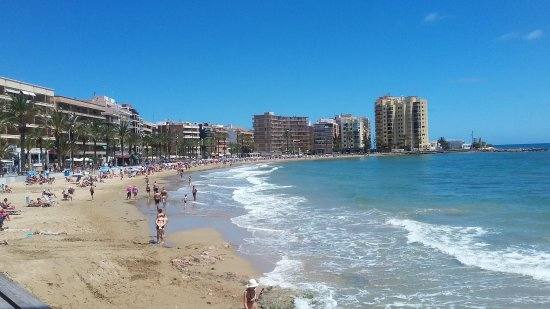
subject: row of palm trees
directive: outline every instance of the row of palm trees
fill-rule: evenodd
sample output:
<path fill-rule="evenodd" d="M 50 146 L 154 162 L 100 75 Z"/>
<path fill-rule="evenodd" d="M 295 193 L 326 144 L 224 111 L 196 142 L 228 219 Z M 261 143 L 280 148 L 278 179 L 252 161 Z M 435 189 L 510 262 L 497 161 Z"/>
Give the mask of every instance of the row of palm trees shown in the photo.
<path fill-rule="evenodd" d="M 70 167 L 73 168 L 76 155 L 83 157 L 84 163 L 88 159 L 88 146 L 92 146 L 92 160 L 95 167 L 107 162 L 109 158 L 116 163 L 116 157 L 117 147 L 123 162 L 126 149 L 130 164 L 138 163 L 143 158 L 151 160 L 170 157 L 174 153 L 179 156 L 194 157 L 208 157 L 213 153 L 222 151 L 218 146 L 220 140 L 227 139 L 227 132 L 217 132 L 212 136 L 202 136 L 198 139 L 190 139 L 169 132 L 140 135 L 133 130 L 129 122 L 122 120 L 117 124 L 96 120 L 92 121 L 58 109 L 51 110 L 37 104 L 30 98 L 21 93 L 1 102 L 0 129 L 5 132 L 16 131 L 19 136 L 20 160 L 19 171 L 30 170 L 31 162 L 29 154 L 31 149 L 38 148 L 42 158 L 53 150 L 55 154 L 57 166 L 61 169 L 65 167 L 66 157 L 70 158 Z M 0 139 L 0 159 L 8 158 L 13 152 L 13 147 L 7 139 Z M 105 157 L 98 156 L 98 150 L 102 147 L 105 151 Z M 41 160 L 44 168 L 46 160 Z"/>

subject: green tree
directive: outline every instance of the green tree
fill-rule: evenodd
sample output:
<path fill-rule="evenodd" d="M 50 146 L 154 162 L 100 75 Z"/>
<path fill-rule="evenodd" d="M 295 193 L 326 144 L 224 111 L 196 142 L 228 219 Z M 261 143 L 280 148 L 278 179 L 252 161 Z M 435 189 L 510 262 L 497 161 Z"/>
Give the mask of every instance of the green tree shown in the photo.
<path fill-rule="evenodd" d="M 124 120 L 121 120 L 119 124 L 118 124 L 116 128 L 118 137 L 119 139 L 122 162 L 122 165 L 124 165 L 124 142 L 127 137 L 130 133 L 129 122 Z"/>
<path fill-rule="evenodd" d="M 35 128 L 31 131 L 30 135 L 30 139 L 32 139 L 34 146 L 38 147 L 41 159 L 41 164 L 44 171 L 45 168 L 45 160 L 43 151 L 44 147 L 46 144 L 44 137 L 45 137 L 47 132 L 44 128 Z"/>
<path fill-rule="evenodd" d="M 109 158 L 109 151 L 110 149 L 114 158 L 114 154 L 115 156 L 114 149 L 116 148 L 114 145 L 114 137 L 116 133 L 116 129 L 114 125 L 108 122 L 103 125 L 103 132 L 104 140 L 106 144 L 105 148 L 106 152 L 107 162 Z M 113 143 L 110 142 L 113 141 Z"/>
<path fill-rule="evenodd" d="M 76 142 L 78 138 L 77 134 L 79 133 L 77 128 L 78 124 L 78 120 L 79 118 L 76 114 L 72 113 L 74 114 L 69 114 L 67 117 L 67 123 L 68 135 L 69 147 L 71 163 L 70 167 L 72 171 L 74 168 L 74 162 L 75 152 L 77 149 Z"/>
<path fill-rule="evenodd" d="M 68 123 L 67 114 L 61 111 L 56 109 L 51 112 L 47 121 L 48 126 L 52 133 L 54 138 L 54 147 L 56 151 L 57 157 L 57 163 L 60 169 L 62 169 L 64 164 L 62 155 L 61 146 L 63 135 L 67 128 Z"/>
<path fill-rule="evenodd" d="M 26 138 L 28 130 L 27 125 L 33 122 L 37 109 L 32 99 L 30 100 L 22 93 L 15 95 L 10 95 L 11 100 L 6 100 L 4 104 L 4 121 L 17 129 L 20 139 L 19 144 L 21 151 L 19 169 L 21 173 L 25 168 L 25 161 L 26 156 L 25 154 Z"/>
<path fill-rule="evenodd" d="M 134 157 L 137 155 L 136 150 L 137 146 L 141 139 L 141 136 L 134 132 L 130 132 L 127 137 L 128 149 L 129 155 L 129 159 L 131 164 L 135 164 L 137 162 L 134 162 Z"/>
<path fill-rule="evenodd" d="M 91 138 L 91 126 L 90 122 L 86 121 L 82 122 L 80 122 L 76 127 L 76 136 L 79 142 L 81 143 L 82 147 L 82 154 L 83 164 L 87 163 L 86 162 L 86 159 L 87 145 Z"/>
<path fill-rule="evenodd" d="M 93 143 L 94 159 L 94 164 L 95 168 L 98 168 L 97 144 L 97 143 L 103 140 L 104 132 L 104 127 L 102 123 L 98 120 L 95 120 L 90 123 L 89 131 L 90 135 L 90 137 Z"/>

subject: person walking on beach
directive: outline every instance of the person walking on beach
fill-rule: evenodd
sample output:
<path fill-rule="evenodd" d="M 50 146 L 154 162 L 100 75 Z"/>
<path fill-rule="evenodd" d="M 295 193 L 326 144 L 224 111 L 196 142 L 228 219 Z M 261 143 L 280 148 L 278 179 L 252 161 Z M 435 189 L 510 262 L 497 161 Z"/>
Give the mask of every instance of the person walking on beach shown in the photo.
<path fill-rule="evenodd" d="M 258 283 L 255 279 L 250 279 L 243 294 L 243 308 L 248 309 L 257 309 L 258 307 L 257 303 L 258 303 L 260 297 L 263 291 L 263 288 L 258 291 L 259 284 Z"/>
<path fill-rule="evenodd" d="M 153 185 L 153 192 L 156 193 L 159 191 L 158 184 L 157 186 L 156 180 Z"/>
<path fill-rule="evenodd" d="M 165 228 L 168 221 L 168 219 L 166 215 L 161 208 L 156 211 L 158 212 L 156 220 L 157 241 L 157 244 L 164 244 L 165 236 Z"/>
<path fill-rule="evenodd" d="M 192 190 L 193 200 L 196 201 L 197 193 L 198 191 L 195 187 L 194 185 L 192 188 Z"/>
<path fill-rule="evenodd" d="M 134 185 L 132 188 L 132 190 L 133 198 L 135 199 L 137 198 L 138 190 L 137 186 Z"/>
<path fill-rule="evenodd" d="M 95 193 L 94 189 L 95 185 L 94 186 L 93 181 L 90 185 L 90 189 L 89 189 L 91 197 L 92 202 L 93 201 L 94 191 Z"/>
<path fill-rule="evenodd" d="M 127 199 L 131 199 L 132 189 L 132 187 L 131 186 L 127 186 L 126 191 L 126 197 Z"/>
<path fill-rule="evenodd" d="M 146 191 L 149 198 L 150 198 L 150 195 L 151 189 L 149 185 L 149 183 L 147 183 L 146 186 Z"/>

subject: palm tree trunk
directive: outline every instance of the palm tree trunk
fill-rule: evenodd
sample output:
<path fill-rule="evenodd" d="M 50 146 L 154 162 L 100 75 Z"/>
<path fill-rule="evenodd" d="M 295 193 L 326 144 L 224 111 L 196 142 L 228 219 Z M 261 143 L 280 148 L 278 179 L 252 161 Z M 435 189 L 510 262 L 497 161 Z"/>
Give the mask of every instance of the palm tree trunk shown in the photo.
<path fill-rule="evenodd" d="M 96 169 L 97 167 L 97 142 L 98 141 L 94 140 L 94 165 Z"/>
<path fill-rule="evenodd" d="M 56 134 L 55 139 L 55 145 L 57 156 L 57 163 L 60 170 L 61 168 L 61 154 L 60 147 L 61 149 L 60 142 L 60 138 L 58 134 Z"/>
<path fill-rule="evenodd" d="M 84 142 L 83 145 L 83 156 L 82 154 L 83 160 L 83 166 L 85 165 L 86 161 L 86 147 L 87 143 Z"/>
<path fill-rule="evenodd" d="M 43 153 L 43 147 L 41 142 L 40 141 L 39 147 L 41 162 L 43 172 L 45 169 L 45 159 Z"/>
<path fill-rule="evenodd" d="M 124 166 L 124 147 L 123 149 L 124 143 L 123 139 L 121 136 L 120 142 L 121 150 L 121 154 L 122 166 Z"/>
<path fill-rule="evenodd" d="M 26 124 L 21 125 L 20 123 L 18 130 L 19 128 L 20 138 L 20 157 L 19 172 L 23 172 L 25 161 L 26 163 L 25 150 L 26 128 Z"/>

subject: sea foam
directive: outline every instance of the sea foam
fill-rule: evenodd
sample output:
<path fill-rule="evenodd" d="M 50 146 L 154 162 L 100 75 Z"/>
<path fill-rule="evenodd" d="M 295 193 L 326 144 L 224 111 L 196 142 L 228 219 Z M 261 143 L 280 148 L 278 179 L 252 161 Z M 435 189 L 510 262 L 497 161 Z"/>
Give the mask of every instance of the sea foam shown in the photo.
<path fill-rule="evenodd" d="M 480 227 L 461 227 L 430 224 L 407 219 L 389 219 L 388 223 L 395 226 L 399 226 L 405 228 L 408 232 L 407 238 L 409 243 L 419 243 L 449 255 L 453 257 L 463 264 L 468 266 L 472 266 L 491 271 L 510 273 L 524 275 L 537 279 L 550 282 L 550 254 L 534 250 L 528 250 L 516 248 L 507 248 L 503 250 L 489 250 L 490 245 L 482 241 L 480 237 L 488 232 Z"/>

